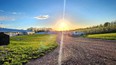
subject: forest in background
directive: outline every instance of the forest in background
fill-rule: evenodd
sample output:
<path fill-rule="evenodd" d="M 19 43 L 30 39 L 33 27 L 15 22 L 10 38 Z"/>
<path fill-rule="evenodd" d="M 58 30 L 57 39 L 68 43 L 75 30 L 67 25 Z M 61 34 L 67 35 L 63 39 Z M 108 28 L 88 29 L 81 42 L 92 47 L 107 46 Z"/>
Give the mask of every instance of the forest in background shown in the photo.
<path fill-rule="evenodd" d="M 116 21 L 111 21 L 113 22 L 106 22 L 103 24 L 98 25 L 90 27 L 84 28 L 76 29 L 76 31 L 81 32 L 83 32 L 87 34 L 94 34 L 107 33 L 115 33 L 116 31 Z"/>

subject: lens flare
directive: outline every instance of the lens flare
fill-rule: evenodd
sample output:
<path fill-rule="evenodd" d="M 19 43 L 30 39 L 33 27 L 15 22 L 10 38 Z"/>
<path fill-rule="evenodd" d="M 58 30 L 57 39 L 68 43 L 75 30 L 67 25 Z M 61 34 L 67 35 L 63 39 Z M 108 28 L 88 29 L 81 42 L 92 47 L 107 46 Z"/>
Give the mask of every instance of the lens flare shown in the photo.
<path fill-rule="evenodd" d="M 61 65 L 62 63 L 61 64 L 62 60 L 62 55 L 63 43 L 63 30 L 67 30 L 65 29 L 68 28 L 66 24 L 66 22 L 64 18 L 65 16 L 65 10 L 66 4 L 66 0 L 64 0 L 63 15 L 63 18 L 60 23 L 60 25 L 62 29 L 58 29 L 61 30 L 62 30 L 62 32 L 60 44 L 59 54 L 58 61 L 58 65 Z"/>
<path fill-rule="evenodd" d="M 64 31 L 69 30 L 69 28 L 68 21 L 67 21 L 63 19 L 62 19 L 58 21 L 57 22 L 54 28 L 54 29 L 58 31 Z"/>
<path fill-rule="evenodd" d="M 68 28 L 69 28 L 66 20 L 60 20 L 59 23 L 59 30 L 62 31 L 68 30 Z"/>

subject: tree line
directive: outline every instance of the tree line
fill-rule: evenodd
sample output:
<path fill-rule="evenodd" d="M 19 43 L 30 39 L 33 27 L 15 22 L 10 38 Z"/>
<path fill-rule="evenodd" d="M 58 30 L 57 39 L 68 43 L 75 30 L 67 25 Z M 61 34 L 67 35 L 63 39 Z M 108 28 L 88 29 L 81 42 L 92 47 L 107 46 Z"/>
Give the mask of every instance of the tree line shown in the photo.
<path fill-rule="evenodd" d="M 103 24 L 98 25 L 90 27 L 84 28 L 76 29 L 76 31 L 81 32 L 83 32 L 87 34 L 93 34 L 106 33 L 115 33 L 116 31 L 116 21 L 112 21 L 114 22 L 106 22 Z"/>
<path fill-rule="evenodd" d="M 35 28 L 31 27 L 26 29 L 34 32 L 48 32 L 52 30 L 52 28 Z"/>

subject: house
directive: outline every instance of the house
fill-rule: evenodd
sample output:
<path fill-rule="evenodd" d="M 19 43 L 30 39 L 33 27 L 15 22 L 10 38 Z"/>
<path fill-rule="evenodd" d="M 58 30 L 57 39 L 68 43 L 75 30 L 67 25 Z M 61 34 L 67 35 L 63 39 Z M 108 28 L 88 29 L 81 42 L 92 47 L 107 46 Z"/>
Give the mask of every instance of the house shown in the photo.
<path fill-rule="evenodd" d="M 2 28 L 0 28 L 0 32 L 2 32 L 10 36 L 12 36 L 23 35 L 34 34 L 34 32 L 26 30 L 22 30 L 14 29 Z"/>
<path fill-rule="evenodd" d="M 23 30 L 22 33 L 22 34 L 27 35 L 34 34 L 35 32 L 27 30 Z"/>

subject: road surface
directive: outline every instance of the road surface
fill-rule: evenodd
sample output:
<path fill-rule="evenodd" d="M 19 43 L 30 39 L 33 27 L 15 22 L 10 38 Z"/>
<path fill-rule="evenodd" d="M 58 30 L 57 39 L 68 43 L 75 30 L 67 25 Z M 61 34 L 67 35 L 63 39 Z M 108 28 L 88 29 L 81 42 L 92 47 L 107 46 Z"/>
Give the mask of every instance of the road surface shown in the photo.
<path fill-rule="evenodd" d="M 63 41 L 64 43 L 63 48 L 62 61 L 62 65 L 116 65 L 116 40 L 106 40 L 96 39 L 92 39 L 77 37 L 71 37 L 67 35 L 64 35 L 64 41 Z M 58 65 L 58 58 L 59 52 L 58 54 L 59 50 L 59 47 L 57 48 L 52 52 L 51 52 L 44 56 L 35 60 L 32 60 L 25 65 Z M 57 40 L 59 44 L 60 41 L 60 37 L 62 36 L 58 35 L 58 36 Z"/>

